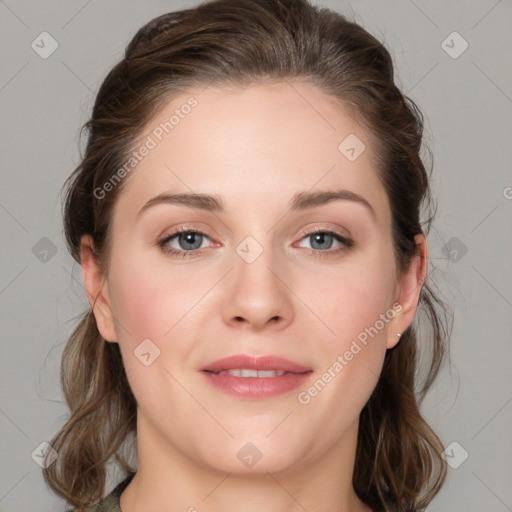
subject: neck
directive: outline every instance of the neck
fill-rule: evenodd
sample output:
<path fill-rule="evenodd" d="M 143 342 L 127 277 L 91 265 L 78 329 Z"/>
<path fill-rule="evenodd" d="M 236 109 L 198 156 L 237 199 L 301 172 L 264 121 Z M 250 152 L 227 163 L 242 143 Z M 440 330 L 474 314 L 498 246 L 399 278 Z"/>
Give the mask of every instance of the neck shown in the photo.
<path fill-rule="evenodd" d="M 266 470 L 262 465 L 258 472 L 238 473 L 238 467 L 225 471 L 210 467 L 193 460 L 185 453 L 157 434 L 138 414 L 137 425 L 138 470 L 133 479 L 121 495 L 120 502 L 122 512 L 160 512 L 164 510 L 181 510 L 189 512 L 239 512 L 241 503 L 245 512 L 305 512 L 371 512 L 370 508 L 359 500 L 352 486 L 352 474 L 355 457 L 355 442 L 347 443 L 348 439 L 343 439 L 340 444 L 322 457 L 303 465 L 298 462 L 285 470 L 277 471 Z M 357 423 L 350 433 L 351 441 L 357 438 Z"/>

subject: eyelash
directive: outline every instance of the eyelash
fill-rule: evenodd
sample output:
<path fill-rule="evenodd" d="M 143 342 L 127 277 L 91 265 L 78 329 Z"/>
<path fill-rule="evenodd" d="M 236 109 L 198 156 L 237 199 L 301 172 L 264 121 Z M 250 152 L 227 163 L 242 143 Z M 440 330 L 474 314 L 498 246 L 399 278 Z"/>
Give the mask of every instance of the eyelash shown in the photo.
<path fill-rule="evenodd" d="M 198 234 L 210 238 L 208 235 L 198 230 L 184 227 L 177 228 L 177 230 L 170 234 L 166 234 L 164 238 L 158 241 L 158 245 L 165 254 L 176 256 L 182 256 L 183 258 L 192 257 L 201 253 L 202 249 L 197 249 L 189 251 L 179 250 L 171 248 L 167 245 L 170 240 L 181 234 Z M 325 234 L 333 236 L 333 238 L 342 244 L 342 246 L 333 250 L 326 250 L 308 249 L 310 253 L 321 258 L 335 255 L 350 248 L 354 245 L 353 241 L 333 231 L 326 229 L 318 228 L 306 233 L 300 240 L 316 234 Z"/>

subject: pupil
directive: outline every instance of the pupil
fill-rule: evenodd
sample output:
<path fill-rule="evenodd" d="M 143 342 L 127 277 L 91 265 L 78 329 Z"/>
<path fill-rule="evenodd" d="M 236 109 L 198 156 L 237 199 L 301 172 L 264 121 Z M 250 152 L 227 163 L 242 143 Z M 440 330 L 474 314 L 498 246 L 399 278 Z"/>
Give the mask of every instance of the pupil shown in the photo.
<path fill-rule="evenodd" d="M 184 243 L 194 245 L 194 238 L 200 235 L 197 233 L 186 233 L 181 235 L 184 239 Z M 193 247 L 186 247 L 189 249 L 194 249 L 198 248 L 201 244 L 202 243 L 197 244 L 197 240 L 195 246 Z"/>
<path fill-rule="evenodd" d="M 314 235 L 313 234 L 314 239 L 314 243 L 316 243 L 318 241 L 321 246 L 326 245 L 328 246 L 326 247 L 321 247 L 324 248 L 329 248 L 329 245 L 331 244 L 325 242 L 325 238 L 327 237 L 327 239 L 332 238 L 332 235 L 331 235 L 324 233 L 319 233 Z"/>

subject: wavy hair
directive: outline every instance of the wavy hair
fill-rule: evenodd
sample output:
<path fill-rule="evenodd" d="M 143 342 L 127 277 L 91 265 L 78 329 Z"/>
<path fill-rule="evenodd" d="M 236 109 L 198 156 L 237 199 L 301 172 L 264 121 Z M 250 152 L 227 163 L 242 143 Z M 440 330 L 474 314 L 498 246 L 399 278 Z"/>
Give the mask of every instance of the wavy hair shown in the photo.
<path fill-rule="evenodd" d="M 305 80 L 340 101 L 370 132 L 378 159 L 375 167 L 390 201 L 394 253 L 399 271 L 405 271 L 416 252 L 415 234 L 428 234 L 435 214 L 427 170 L 421 158 L 424 119 L 418 107 L 395 85 L 392 58 L 381 42 L 360 26 L 332 10 L 312 5 L 306 0 L 212 0 L 193 8 L 161 15 L 140 28 L 126 48 L 124 56 L 107 75 L 98 91 L 90 119 L 81 129 L 87 133 L 86 148 L 80 163 L 64 184 L 63 218 L 66 242 L 71 255 L 80 264 L 80 238 L 87 233 L 93 237 L 97 261 L 107 274 L 113 205 L 129 177 L 100 199 L 96 192 L 123 166 L 144 128 L 160 107 L 177 94 L 211 84 L 226 87 L 242 87 L 267 81 Z M 376 510 L 411 512 L 424 508 L 438 492 L 447 474 L 442 442 L 421 415 L 419 407 L 446 357 L 451 326 L 448 308 L 432 288 L 430 269 L 420 294 L 418 312 L 424 320 L 420 328 L 416 318 L 395 347 L 387 351 L 379 381 L 360 415 L 353 487 L 361 500 Z M 70 337 L 61 357 L 61 385 L 71 416 L 50 443 L 59 454 L 57 461 L 43 470 L 44 479 L 51 489 L 79 511 L 98 502 L 104 495 L 108 461 L 114 457 L 125 472 L 134 471 L 121 453 L 130 433 L 136 435 L 136 401 L 128 384 L 118 344 L 104 341 L 99 332 L 91 309 L 87 311 Z M 422 347 L 428 347 L 429 359 L 419 361 Z M 418 368 L 427 371 L 420 383 Z"/>

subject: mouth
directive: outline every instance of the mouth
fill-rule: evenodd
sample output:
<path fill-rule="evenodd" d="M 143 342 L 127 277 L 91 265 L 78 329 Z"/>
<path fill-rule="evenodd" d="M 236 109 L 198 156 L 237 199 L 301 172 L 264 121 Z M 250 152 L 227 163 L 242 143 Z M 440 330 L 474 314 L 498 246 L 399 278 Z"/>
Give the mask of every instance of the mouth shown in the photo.
<path fill-rule="evenodd" d="M 236 355 L 210 363 L 199 370 L 214 388 L 230 395 L 247 399 L 259 399 L 268 398 L 288 392 L 303 384 L 312 374 L 314 370 L 277 356 L 256 356 Z"/>
<path fill-rule="evenodd" d="M 283 370 L 260 370 L 248 369 L 242 368 L 244 369 L 233 369 L 223 370 L 216 372 L 210 372 L 219 375 L 231 375 L 236 377 L 247 378 L 269 378 L 281 376 L 287 373 L 293 373 L 291 372 L 286 372 Z"/>

